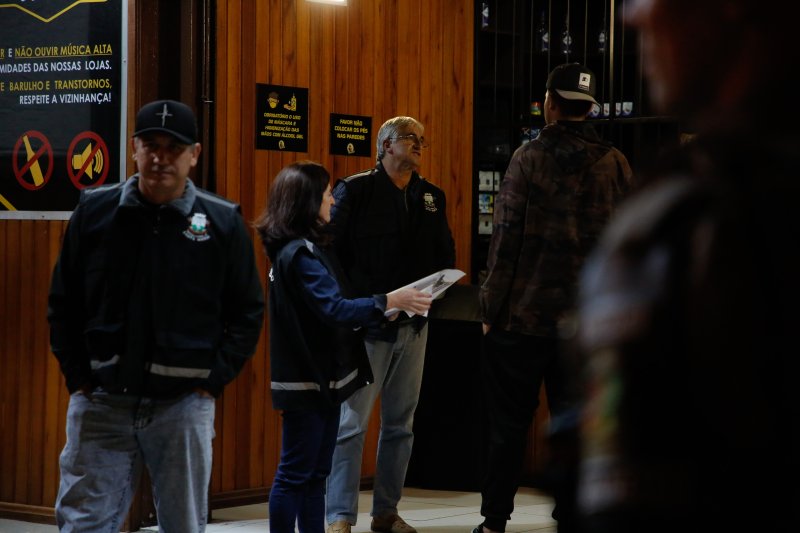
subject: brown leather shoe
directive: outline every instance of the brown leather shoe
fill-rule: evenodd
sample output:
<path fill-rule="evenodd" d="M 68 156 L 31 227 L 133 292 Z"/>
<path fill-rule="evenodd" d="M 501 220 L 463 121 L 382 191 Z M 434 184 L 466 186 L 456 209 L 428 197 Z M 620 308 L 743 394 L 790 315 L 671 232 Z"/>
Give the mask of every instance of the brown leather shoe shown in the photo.
<path fill-rule="evenodd" d="M 393 515 L 376 516 L 372 518 L 371 527 L 371 531 L 378 533 L 417 533 L 417 530 L 408 524 L 396 514 L 391 514 Z"/>
<path fill-rule="evenodd" d="M 351 524 L 344 520 L 340 520 L 330 524 L 325 533 L 351 533 Z"/>

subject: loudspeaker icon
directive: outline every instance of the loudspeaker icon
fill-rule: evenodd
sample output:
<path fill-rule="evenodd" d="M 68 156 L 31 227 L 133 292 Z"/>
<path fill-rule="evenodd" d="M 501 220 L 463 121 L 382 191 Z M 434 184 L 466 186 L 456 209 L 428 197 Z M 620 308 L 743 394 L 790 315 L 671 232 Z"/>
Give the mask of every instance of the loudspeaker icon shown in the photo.
<path fill-rule="evenodd" d="M 102 150 L 97 150 L 93 159 L 93 162 L 87 165 L 85 172 L 89 179 L 93 179 L 93 174 L 101 173 L 103 166 L 103 159 Z M 88 158 L 92 151 L 92 145 L 90 142 L 86 147 L 82 154 L 73 155 L 72 162 L 72 166 L 74 170 L 80 170 Z"/>

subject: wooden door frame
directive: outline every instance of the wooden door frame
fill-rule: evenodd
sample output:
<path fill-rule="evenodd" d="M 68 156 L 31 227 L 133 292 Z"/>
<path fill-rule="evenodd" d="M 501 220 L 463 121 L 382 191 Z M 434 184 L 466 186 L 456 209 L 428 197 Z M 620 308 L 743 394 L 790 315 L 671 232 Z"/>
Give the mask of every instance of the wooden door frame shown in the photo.
<path fill-rule="evenodd" d="M 213 178 L 213 152 L 210 148 L 214 133 L 213 129 L 214 79 L 213 56 L 215 44 L 214 35 L 214 2 L 209 0 L 132 0 L 133 5 L 132 28 L 135 28 L 130 57 L 132 63 L 129 106 L 132 130 L 136 111 L 143 104 L 156 99 L 174 99 L 184 102 L 195 110 L 203 150 L 197 167 L 192 175 L 193 180 L 200 186 L 213 191 L 216 185 Z"/>
<path fill-rule="evenodd" d="M 130 65 L 129 72 L 128 127 L 129 133 L 133 132 L 136 112 L 143 104 L 156 99 L 172 99 L 184 102 L 195 110 L 202 145 L 201 158 L 191 177 L 201 187 L 214 191 L 213 170 L 213 152 L 210 148 L 213 137 L 213 67 L 212 60 L 214 47 L 213 0 L 129 0 L 129 57 Z M 149 477 L 145 469 L 129 510 L 123 529 L 127 531 L 137 531 L 142 527 L 155 525 L 156 517 Z"/>

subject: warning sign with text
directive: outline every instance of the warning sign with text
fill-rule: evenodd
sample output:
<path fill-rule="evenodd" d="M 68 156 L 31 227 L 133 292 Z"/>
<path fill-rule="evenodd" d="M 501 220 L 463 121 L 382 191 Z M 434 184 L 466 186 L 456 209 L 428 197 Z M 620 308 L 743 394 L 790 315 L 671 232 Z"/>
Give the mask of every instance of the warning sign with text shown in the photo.
<path fill-rule="evenodd" d="M 257 84 L 256 91 L 256 149 L 298 152 L 307 152 L 308 116 L 308 89 L 304 88 L 262 84 Z"/>
<path fill-rule="evenodd" d="M 336 155 L 360 156 L 369 157 L 371 154 L 371 117 L 351 115 L 330 114 L 330 153 Z"/>
<path fill-rule="evenodd" d="M 77 203 L 81 189 L 101 184 L 107 180 L 120 181 L 125 177 L 125 77 L 127 31 L 126 22 L 127 2 L 123 0 L 11 0 L 0 3 L 0 91 L 0 218 L 68 218 Z"/>

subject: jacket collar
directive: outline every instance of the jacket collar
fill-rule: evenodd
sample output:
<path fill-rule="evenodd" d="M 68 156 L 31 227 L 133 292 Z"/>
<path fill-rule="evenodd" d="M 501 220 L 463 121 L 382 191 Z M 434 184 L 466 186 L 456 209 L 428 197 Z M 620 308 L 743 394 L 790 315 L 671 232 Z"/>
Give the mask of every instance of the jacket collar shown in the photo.
<path fill-rule="evenodd" d="M 377 162 L 376 166 L 373 170 L 373 174 L 382 176 L 389 182 L 391 182 L 391 178 L 389 176 L 382 163 L 383 162 Z M 410 190 L 415 184 L 423 179 L 417 171 L 412 171 L 412 175 L 406 188 Z"/>
<path fill-rule="evenodd" d="M 591 142 L 604 143 L 603 139 L 600 138 L 596 130 L 592 124 L 586 121 L 578 121 L 560 120 L 554 125 L 548 125 L 552 130 L 557 128 L 565 132 L 569 132 L 582 137 L 586 140 Z"/>
<path fill-rule="evenodd" d="M 144 201 L 138 188 L 139 175 L 135 174 L 128 179 L 123 185 L 122 191 L 119 203 L 120 207 L 143 207 L 147 205 Z M 185 216 L 188 216 L 195 202 L 197 191 L 196 187 L 190 178 L 186 178 L 186 185 L 183 195 L 179 198 L 168 202 L 165 206 L 170 208 Z"/>

